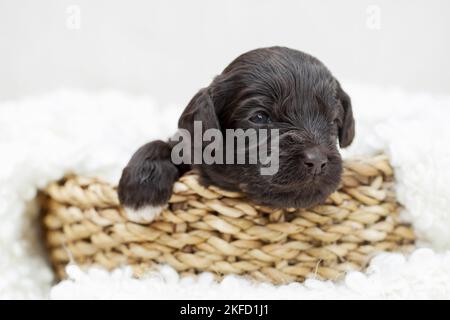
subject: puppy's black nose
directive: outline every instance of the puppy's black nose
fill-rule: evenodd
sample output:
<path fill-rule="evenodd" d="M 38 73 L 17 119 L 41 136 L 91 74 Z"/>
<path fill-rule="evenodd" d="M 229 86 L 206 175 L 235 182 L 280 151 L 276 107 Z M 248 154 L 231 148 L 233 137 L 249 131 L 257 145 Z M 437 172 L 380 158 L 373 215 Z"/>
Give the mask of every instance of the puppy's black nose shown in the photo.
<path fill-rule="evenodd" d="M 304 157 L 303 162 L 309 173 L 313 175 L 317 175 L 321 173 L 326 167 L 328 161 L 327 158 L 326 154 L 322 151 L 321 151 L 319 147 L 313 147 L 304 151 Z"/>

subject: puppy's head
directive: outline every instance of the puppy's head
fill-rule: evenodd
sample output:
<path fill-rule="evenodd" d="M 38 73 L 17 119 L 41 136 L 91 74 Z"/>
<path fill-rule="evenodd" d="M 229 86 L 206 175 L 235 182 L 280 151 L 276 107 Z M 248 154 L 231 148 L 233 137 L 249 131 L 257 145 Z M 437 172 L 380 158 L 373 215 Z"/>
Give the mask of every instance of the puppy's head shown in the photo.
<path fill-rule="evenodd" d="M 231 63 L 220 75 L 215 78 L 209 87 L 203 89 L 192 99 L 179 120 L 179 127 L 193 132 L 193 121 L 201 121 L 204 129 L 219 129 L 225 135 L 226 129 L 279 129 L 279 169 L 274 175 L 260 175 L 261 164 L 203 164 L 194 166 L 199 172 L 204 184 L 214 184 L 226 189 L 243 191 L 253 200 L 262 204 L 277 207 L 308 207 L 321 202 L 336 189 L 340 181 L 342 162 L 337 147 L 337 143 L 346 148 L 352 141 L 354 136 L 354 123 L 350 98 L 342 89 L 339 83 L 319 60 L 302 52 L 282 47 L 270 47 L 251 51 L 240 56 Z M 231 151 L 224 148 L 224 154 Z"/>

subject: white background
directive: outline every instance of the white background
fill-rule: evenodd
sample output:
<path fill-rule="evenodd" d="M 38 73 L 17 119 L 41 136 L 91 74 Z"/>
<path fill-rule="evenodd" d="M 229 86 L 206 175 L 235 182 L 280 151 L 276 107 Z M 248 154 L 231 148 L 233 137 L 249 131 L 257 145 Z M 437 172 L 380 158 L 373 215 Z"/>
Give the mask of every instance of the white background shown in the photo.
<path fill-rule="evenodd" d="M 197 90 L 204 86 L 234 58 L 247 50 L 262 46 L 285 45 L 313 54 L 323 61 L 340 80 L 404 88 L 408 90 L 441 94 L 450 94 L 450 1 L 440 0 L 414 1 L 410 0 L 370 1 L 363 0 L 279 1 L 270 0 L 230 1 L 195 0 L 190 1 L 98 0 L 0 0 L 0 100 L 11 99 L 42 93 L 65 87 L 91 90 L 116 89 L 133 94 L 154 96 L 161 104 L 173 103 L 184 105 Z M 66 8 L 75 4 L 81 11 L 80 29 L 68 28 L 69 13 Z M 379 30 L 370 26 L 370 8 L 374 5 L 380 9 Z"/>

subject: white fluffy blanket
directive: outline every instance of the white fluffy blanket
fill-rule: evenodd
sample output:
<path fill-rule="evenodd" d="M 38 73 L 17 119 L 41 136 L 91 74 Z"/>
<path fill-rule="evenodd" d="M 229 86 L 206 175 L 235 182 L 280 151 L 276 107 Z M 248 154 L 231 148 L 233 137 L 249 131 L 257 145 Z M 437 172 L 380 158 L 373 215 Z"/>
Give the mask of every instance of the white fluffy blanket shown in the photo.
<path fill-rule="evenodd" d="M 221 283 L 214 282 L 210 274 L 204 274 L 197 279 L 189 278 L 180 279 L 170 267 L 163 267 L 160 272 L 142 280 L 133 279 L 126 268 L 110 273 L 95 269 L 83 274 L 76 266 L 69 266 L 70 279 L 57 284 L 53 283 L 52 273 L 43 256 L 39 240 L 35 198 L 37 189 L 70 171 L 82 174 L 94 175 L 116 182 L 122 168 L 137 147 L 151 139 L 169 137 L 176 129 L 176 121 L 183 107 L 158 106 L 147 97 L 133 97 L 114 92 L 95 94 L 73 91 L 60 91 L 52 94 L 15 101 L 0 103 L 0 298 L 134 298 L 157 299 L 180 298 L 278 298 L 295 299 L 318 298 L 450 298 L 450 246 L 450 142 L 450 97 L 435 97 L 424 94 L 410 94 L 398 90 L 349 85 L 345 87 L 352 98 L 357 125 L 357 137 L 353 146 L 344 152 L 344 156 L 351 154 L 366 154 L 382 150 L 389 154 L 396 171 L 398 197 L 406 209 L 403 213 L 404 220 L 412 222 L 421 240 L 421 248 L 408 257 L 397 254 L 379 254 L 372 262 L 366 273 L 353 272 L 337 283 L 314 280 L 282 286 L 252 283 L 235 276 L 226 277 Z"/>

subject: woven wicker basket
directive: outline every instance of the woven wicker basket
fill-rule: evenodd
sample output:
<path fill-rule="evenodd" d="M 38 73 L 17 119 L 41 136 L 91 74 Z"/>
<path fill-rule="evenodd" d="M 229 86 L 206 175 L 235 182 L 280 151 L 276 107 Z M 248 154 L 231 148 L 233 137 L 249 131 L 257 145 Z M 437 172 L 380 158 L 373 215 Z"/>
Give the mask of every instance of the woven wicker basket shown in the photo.
<path fill-rule="evenodd" d="M 203 271 L 211 271 L 219 277 L 226 274 L 239 274 L 255 279 L 280 284 L 312 277 L 323 279 L 337 279 L 347 271 L 363 269 L 374 254 L 381 251 L 407 251 L 414 245 L 414 234 L 410 227 L 398 221 L 398 208 L 392 188 L 393 171 L 385 155 L 345 161 L 341 186 L 338 191 L 331 195 L 325 204 L 307 210 L 287 209 L 275 210 L 251 204 L 239 194 L 223 191 L 213 187 L 205 188 L 199 185 L 196 175 L 188 174 L 181 177 L 174 187 L 174 192 L 168 207 L 158 219 L 149 225 L 137 224 L 126 220 L 122 209 L 119 204 L 115 187 L 97 179 L 71 175 L 58 182 L 51 183 L 44 191 L 42 196 L 43 218 L 51 261 L 59 277 L 64 277 L 64 267 L 71 261 L 83 266 L 98 265 L 111 269 L 130 264 L 138 277 L 159 264 L 168 264 L 183 274 L 193 274 Z"/>

